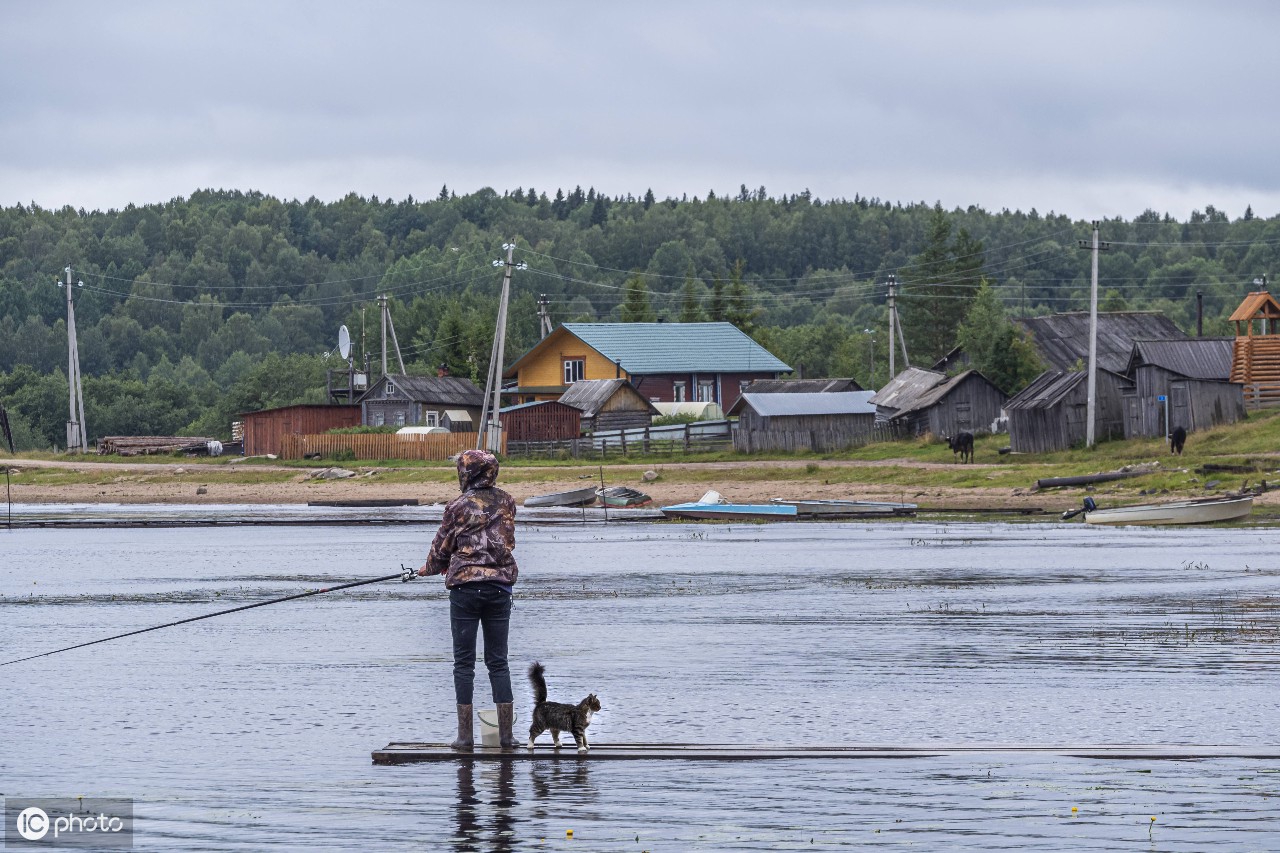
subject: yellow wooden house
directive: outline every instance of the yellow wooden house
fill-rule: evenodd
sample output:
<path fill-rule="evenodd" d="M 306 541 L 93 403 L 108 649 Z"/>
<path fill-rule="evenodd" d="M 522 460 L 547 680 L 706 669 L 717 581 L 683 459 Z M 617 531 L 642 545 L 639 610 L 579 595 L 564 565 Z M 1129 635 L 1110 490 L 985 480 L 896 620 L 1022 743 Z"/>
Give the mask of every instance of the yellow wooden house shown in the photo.
<path fill-rule="evenodd" d="M 792 369 L 729 322 L 700 323 L 571 323 L 562 325 L 529 350 L 504 372 L 507 398 L 516 403 L 556 399 L 578 380 L 628 379 L 645 398 L 653 402 L 715 402 L 728 410 L 749 383 L 758 379 L 776 379 Z"/>

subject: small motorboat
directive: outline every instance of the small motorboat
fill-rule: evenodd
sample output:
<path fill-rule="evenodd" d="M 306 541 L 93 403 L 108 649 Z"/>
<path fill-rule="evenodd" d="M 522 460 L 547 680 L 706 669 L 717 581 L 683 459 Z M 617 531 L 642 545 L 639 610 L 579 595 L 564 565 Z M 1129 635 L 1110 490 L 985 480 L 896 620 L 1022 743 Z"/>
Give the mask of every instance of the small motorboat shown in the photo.
<path fill-rule="evenodd" d="M 649 495 L 629 487 L 620 486 L 597 489 L 596 493 L 599 501 L 604 507 L 618 508 L 638 507 L 648 505 L 653 500 Z"/>
<path fill-rule="evenodd" d="M 825 499 L 792 499 L 772 498 L 770 503 L 795 506 L 800 516 L 841 516 L 914 515 L 918 505 L 911 503 Z"/>
<path fill-rule="evenodd" d="M 1062 514 L 1064 519 L 1083 513 L 1085 523 L 1115 525 L 1154 525 L 1199 524 L 1234 520 L 1245 517 L 1252 511 L 1253 495 L 1240 495 L 1178 501 L 1155 504 L 1143 504 L 1104 508 L 1098 508 L 1092 498 L 1086 497 L 1082 509 Z"/>
<path fill-rule="evenodd" d="M 661 508 L 661 512 L 668 518 L 731 520 L 780 520 L 795 519 L 797 515 L 796 507 L 784 504 L 735 504 L 727 502 L 718 492 L 708 491 L 699 501 L 674 505 Z"/>
<path fill-rule="evenodd" d="M 577 489 L 529 497 L 522 503 L 527 507 L 575 507 L 588 506 L 596 502 L 597 487 L 593 485 Z"/>

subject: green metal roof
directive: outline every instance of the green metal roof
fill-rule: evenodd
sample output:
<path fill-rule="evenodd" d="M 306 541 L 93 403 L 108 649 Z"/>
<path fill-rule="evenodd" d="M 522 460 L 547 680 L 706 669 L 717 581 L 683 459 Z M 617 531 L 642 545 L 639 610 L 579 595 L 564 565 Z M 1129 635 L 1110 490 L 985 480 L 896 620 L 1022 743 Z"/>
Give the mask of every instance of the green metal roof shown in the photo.
<path fill-rule="evenodd" d="M 621 363 L 622 369 L 633 375 L 668 373 L 788 372 L 792 369 L 728 321 L 701 323 L 564 323 L 565 329 L 610 360 Z"/>

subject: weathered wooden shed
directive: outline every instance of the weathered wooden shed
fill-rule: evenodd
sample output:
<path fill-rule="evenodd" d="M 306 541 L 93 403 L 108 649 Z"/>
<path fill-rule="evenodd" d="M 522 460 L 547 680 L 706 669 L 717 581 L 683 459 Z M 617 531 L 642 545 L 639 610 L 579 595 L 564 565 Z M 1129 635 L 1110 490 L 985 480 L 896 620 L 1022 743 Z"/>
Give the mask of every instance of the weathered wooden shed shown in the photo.
<path fill-rule="evenodd" d="M 627 379 L 580 380 L 572 383 L 558 401 L 580 410 L 582 429 L 587 432 L 620 429 L 642 428 L 651 425 L 653 417 L 660 414 L 650 401 L 642 395 Z"/>
<path fill-rule="evenodd" d="M 1189 337 L 1166 316 L 1158 312 L 1098 312 L 1097 317 L 1097 346 L 1098 368 L 1120 374 L 1126 369 L 1135 340 L 1185 340 Z M 1069 312 L 1030 318 L 1015 318 L 1013 322 L 1027 332 L 1033 346 L 1049 368 L 1061 371 L 1073 371 L 1077 365 L 1088 366 L 1090 312 Z"/>
<path fill-rule="evenodd" d="M 1011 449 L 1019 453 L 1038 453 L 1064 450 L 1084 442 L 1087 436 L 1087 371 L 1070 372 L 1051 370 L 1042 374 L 1024 389 L 1005 403 L 1004 409 L 1007 414 Z M 1125 377 L 1110 371 L 1098 370 L 1094 437 L 1099 441 L 1123 437 L 1122 392 L 1132 386 Z"/>
<path fill-rule="evenodd" d="M 1251 409 L 1280 405 L 1280 303 L 1266 290 L 1249 293 L 1229 319 L 1236 324 L 1237 336 L 1234 341 L 1231 381 L 1241 383 L 1246 404 Z"/>
<path fill-rule="evenodd" d="M 867 443 L 875 425 L 876 408 L 870 401 L 872 391 L 849 392 L 787 393 L 743 394 L 727 414 L 738 418 L 734 433 L 735 448 L 744 452 L 780 450 L 825 452 L 845 449 Z"/>
<path fill-rule="evenodd" d="M 244 451 L 245 455 L 280 454 L 282 436 L 288 434 L 321 434 L 333 429 L 361 426 L 361 410 L 359 405 L 338 405 L 300 404 L 246 413 L 242 413 Z"/>
<path fill-rule="evenodd" d="M 510 406 L 500 410 L 500 421 L 508 442 L 547 441 L 571 440 L 578 438 L 581 432 L 581 412 L 575 407 L 556 401 L 539 401 Z"/>
<path fill-rule="evenodd" d="M 1200 337 L 1183 340 L 1142 341 L 1135 342 L 1125 374 L 1133 385 L 1122 392 L 1125 438 L 1166 436 L 1172 428 L 1180 426 L 1190 432 L 1237 421 L 1246 417 L 1243 385 L 1228 380 L 1232 368 L 1233 338 Z M 1165 422 L 1166 405 L 1159 400 L 1162 395 L 1167 398 L 1168 423 Z"/>
<path fill-rule="evenodd" d="M 853 378 L 832 378 L 828 379 L 755 379 L 743 389 L 745 393 L 826 393 L 860 391 L 864 390 Z"/>
<path fill-rule="evenodd" d="M 899 375 L 904 381 L 897 385 L 891 384 L 871 398 L 877 409 L 877 419 L 898 424 L 903 434 L 918 435 L 953 436 L 960 432 L 976 434 L 991 433 L 999 420 L 1001 410 L 1008 396 L 976 370 L 967 370 L 952 377 L 916 368 L 911 368 Z"/>

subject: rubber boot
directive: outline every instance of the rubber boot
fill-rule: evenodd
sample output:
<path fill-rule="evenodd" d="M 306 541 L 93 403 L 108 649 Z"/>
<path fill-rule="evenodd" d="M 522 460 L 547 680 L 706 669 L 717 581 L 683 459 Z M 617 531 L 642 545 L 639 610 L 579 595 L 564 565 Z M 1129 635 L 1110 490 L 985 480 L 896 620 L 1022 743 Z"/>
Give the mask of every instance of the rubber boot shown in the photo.
<path fill-rule="evenodd" d="M 458 738 L 450 744 L 451 748 L 458 751 L 472 751 L 474 746 L 473 733 L 473 706 L 469 704 L 457 704 Z"/>
<path fill-rule="evenodd" d="M 497 703 L 500 745 L 503 750 L 514 750 L 517 746 L 513 735 L 514 703 Z"/>

